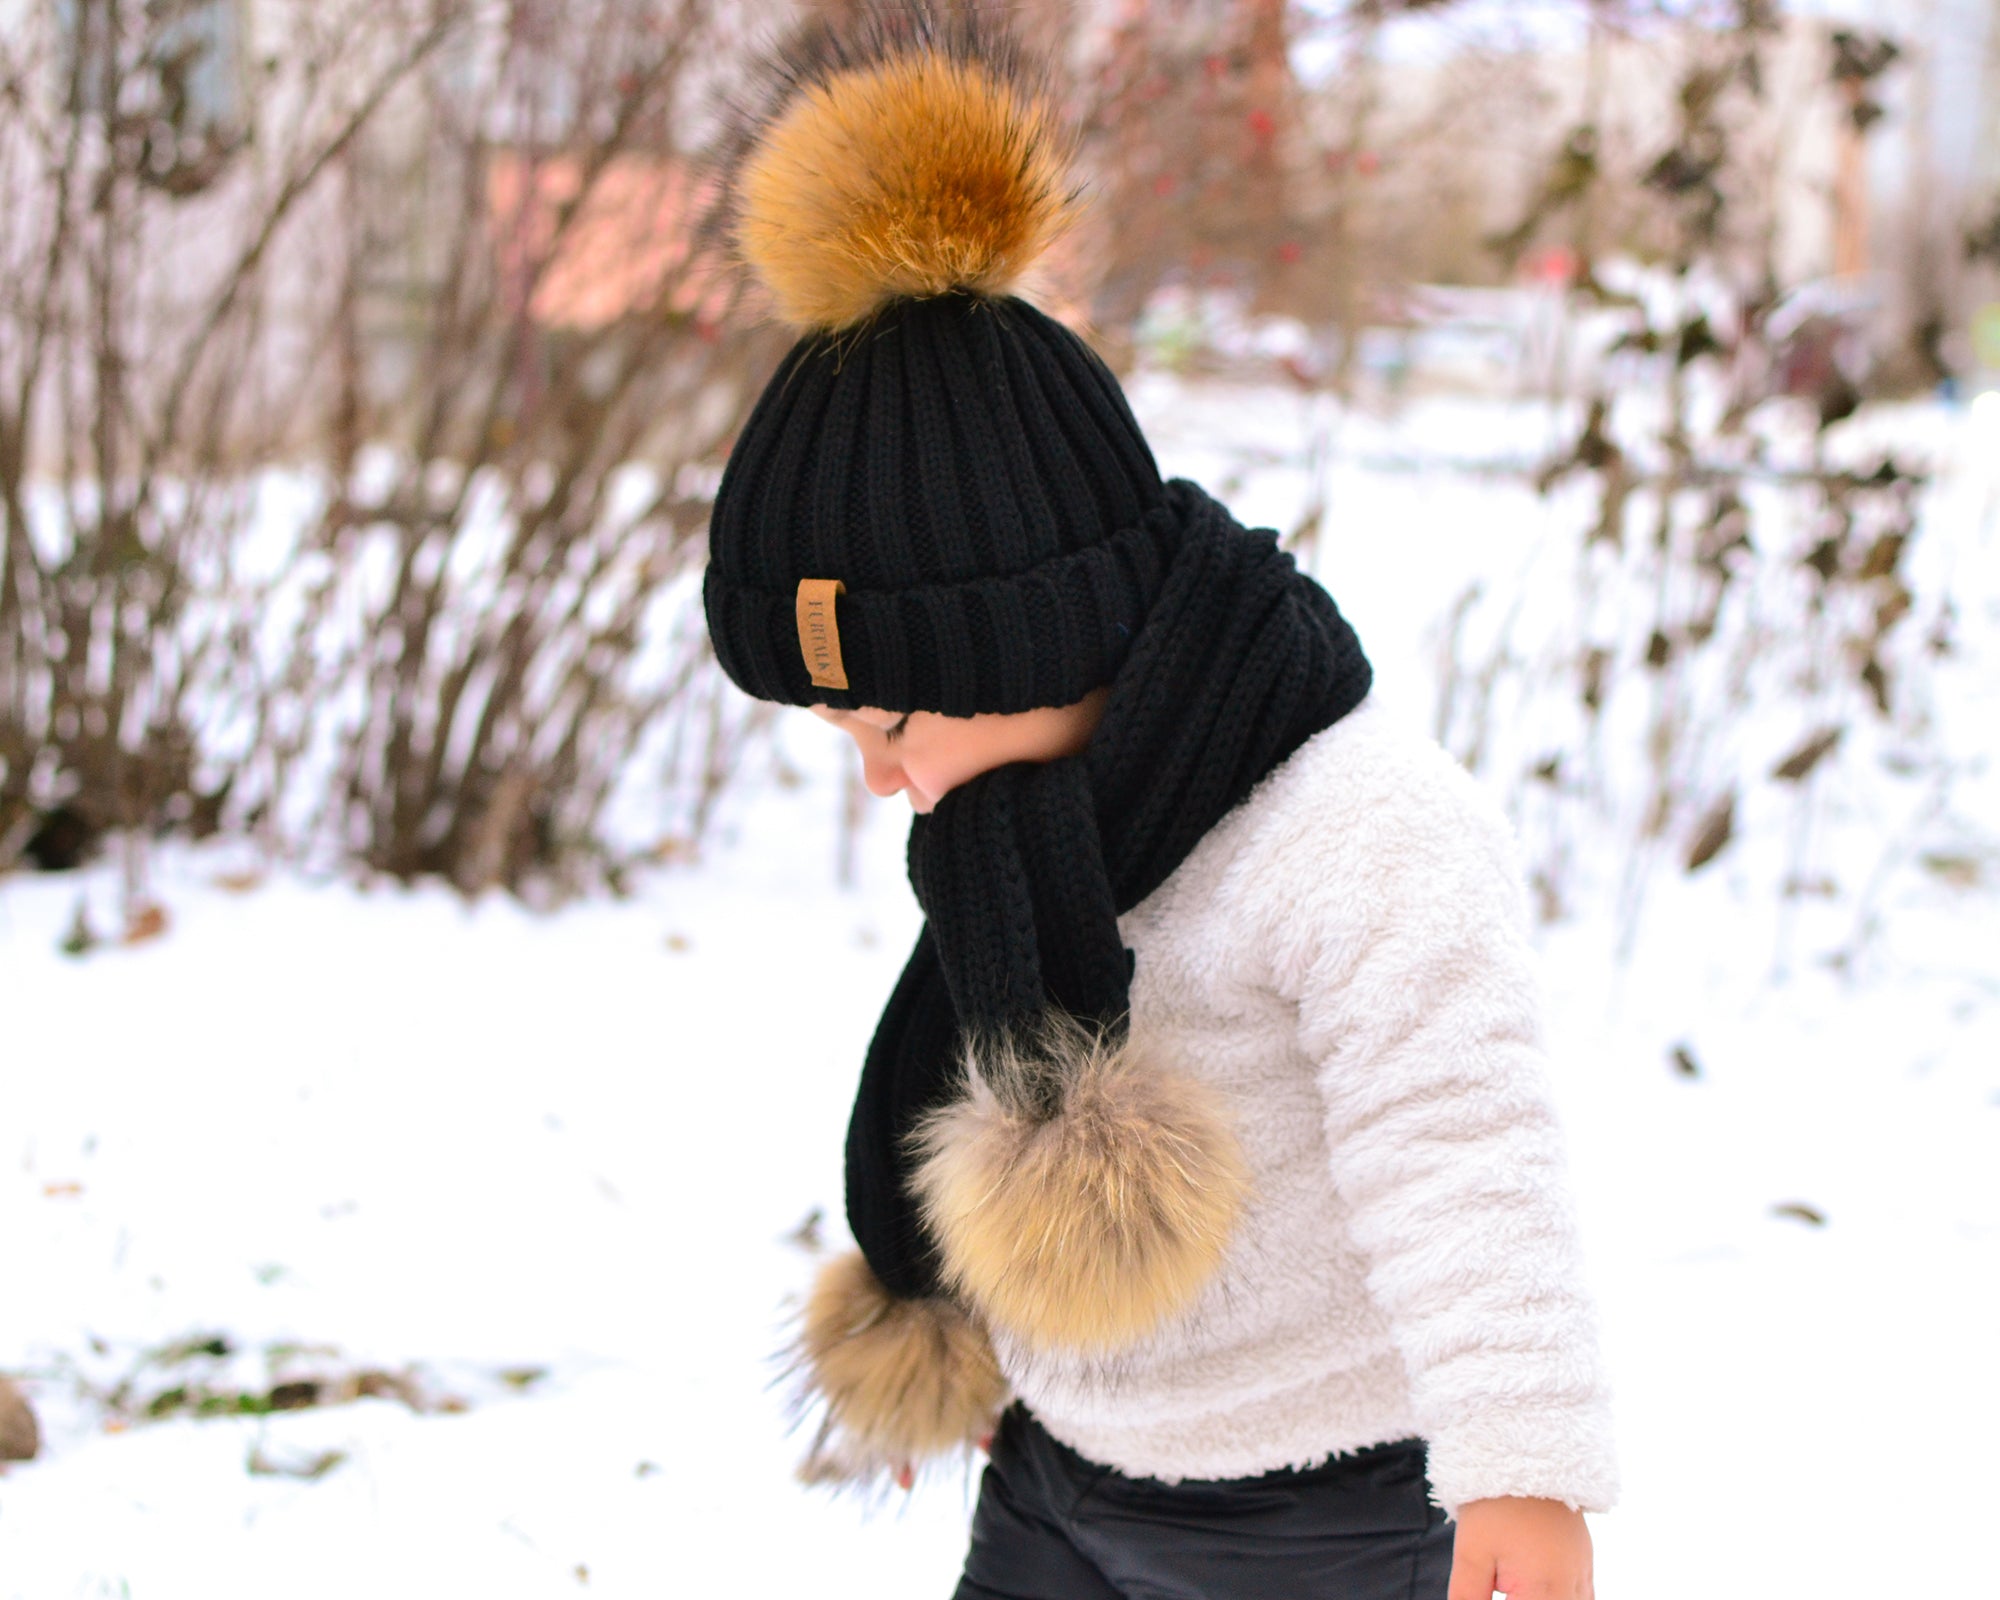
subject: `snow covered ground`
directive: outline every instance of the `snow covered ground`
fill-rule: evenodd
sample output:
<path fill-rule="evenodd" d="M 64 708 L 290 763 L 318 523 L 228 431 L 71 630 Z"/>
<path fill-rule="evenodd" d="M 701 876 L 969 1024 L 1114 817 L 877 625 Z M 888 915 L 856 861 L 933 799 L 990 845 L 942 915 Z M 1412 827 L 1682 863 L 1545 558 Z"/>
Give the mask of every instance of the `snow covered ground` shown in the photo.
<path fill-rule="evenodd" d="M 80 896 L 101 931 L 114 924 L 114 873 L 0 880 L 0 1359 L 43 1416 L 45 1455 L 0 1477 L 0 1600 L 713 1595 L 944 1596 L 957 1573 L 972 1482 L 933 1482 L 874 1510 L 799 1489 L 775 1362 L 785 1303 L 811 1270 L 795 1234 L 816 1211 L 839 1233 L 841 1132 L 861 1049 L 918 922 L 900 871 L 902 818 L 886 805 L 865 826 L 854 887 L 835 881 L 838 737 L 801 715 L 785 728 L 786 763 L 806 780 L 753 784 L 699 864 L 642 879 L 633 897 L 536 916 L 498 897 L 468 908 L 443 891 L 255 877 L 234 846 L 170 853 L 157 868 L 170 928 L 146 944 L 61 955 Z M 1595 1525 L 1605 1600 L 1993 1594 L 1982 1526 L 2000 1490 L 2000 898 L 1993 689 L 2000 440 L 1942 412 L 1921 422 L 1958 463 L 1936 511 L 1960 549 L 1962 812 L 1986 830 L 1948 871 L 1892 870 L 1873 885 L 1873 932 L 1855 940 L 1856 891 L 1799 912 L 1767 903 L 1778 830 L 1751 817 L 1731 859 L 1658 888 L 1630 958 L 1616 960 L 1608 905 L 1544 931 L 1554 1055 L 1620 1395 L 1627 1502 Z M 1337 476 L 1320 566 L 1377 660 L 1383 698 L 1427 722 L 1434 626 L 1497 503 L 1541 516 L 1480 477 L 1361 469 Z M 1289 398 L 1138 391 L 1169 464 L 1229 488 L 1247 520 L 1297 519 L 1301 412 Z M 1534 415 L 1438 409 L 1422 436 L 1531 456 L 1547 441 Z M 354 1400 L 266 1414 L 192 1416 L 290 1382 Z"/>

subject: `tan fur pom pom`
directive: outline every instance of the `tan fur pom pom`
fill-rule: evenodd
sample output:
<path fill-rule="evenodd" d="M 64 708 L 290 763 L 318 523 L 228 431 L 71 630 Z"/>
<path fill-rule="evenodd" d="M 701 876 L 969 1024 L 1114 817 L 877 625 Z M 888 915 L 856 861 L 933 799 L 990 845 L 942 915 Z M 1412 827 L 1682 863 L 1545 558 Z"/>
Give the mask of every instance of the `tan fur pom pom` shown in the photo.
<path fill-rule="evenodd" d="M 1215 1273 L 1248 1192 L 1248 1178 L 1239 1145 L 1210 1093 L 1195 1081 L 1151 1068 L 1123 1043 L 1064 1022 L 1034 1041 L 988 1047 L 970 1072 L 967 1097 L 933 1115 L 918 1133 L 922 1162 L 913 1181 L 951 1282 L 997 1327 L 1038 1348 L 1108 1350 L 1132 1344 L 1189 1303 Z M 1025 1110 L 1033 1094 L 998 1096 L 990 1085 L 1046 1083 L 1052 1075 L 1067 1086 L 1059 1114 L 1044 1120 Z"/>
<path fill-rule="evenodd" d="M 739 248 L 774 295 L 782 317 L 800 327 L 836 330 L 859 324 L 896 297 L 934 297 L 955 289 L 1003 295 L 1073 217 L 1076 196 L 1068 181 L 1068 140 L 1046 100 L 974 60 L 928 47 L 869 64 L 851 66 L 805 86 L 759 138 L 742 168 L 737 229 Z"/>
<path fill-rule="evenodd" d="M 886 1292 L 858 1250 L 830 1259 L 819 1271 L 792 1355 L 803 1382 L 802 1402 L 821 1411 L 816 1437 L 798 1474 L 810 1483 L 866 1484 L 887 1479 L 901 1467 L 967 1449 L 991 1431 L 1008 1390 L 983 1331 L 958 1308 L 942 1300 L 902 1301 Z"/>
<path fill-rule="evenodd" d="M 27 1399 L 10 1380 L 0 1376 L 0 1462 L 32 1460 L 39 1454 L 41 1441 L 37 1418 Z"/>

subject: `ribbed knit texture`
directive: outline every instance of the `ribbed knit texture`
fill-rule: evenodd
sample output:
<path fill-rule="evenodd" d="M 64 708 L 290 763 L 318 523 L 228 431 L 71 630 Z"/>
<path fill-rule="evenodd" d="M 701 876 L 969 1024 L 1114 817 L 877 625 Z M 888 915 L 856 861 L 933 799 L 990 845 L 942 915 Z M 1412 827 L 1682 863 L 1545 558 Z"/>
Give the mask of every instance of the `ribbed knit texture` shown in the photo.
<path fill-rule="evenodd" d="M 861 329 L 800 341 L 765 391 L 731 453 L 713 512 L 705 601 L 717 655 L 728 674 L 751 695 L 779 702 L 967 715 L 1071 704 L 1114 676 L 1161 583 L 1172 528 L 1157 515 L 1164 494 L 1157 468 L 1114 378 L 1078 336 L 1022 301 L 958 293 L 897 303 Z M 835 579 L 846 585 L 836 610 L 849 690 L 814 688 L 799 645 L 794 601 L 800 580 Z"/>
<path fill-rule="evenodd" d="M 893 1294 L 911 1298 L 940 1292 L 935 1259 L 908 1188 L 911 1129 L 960 1090 L 960 1042 L 1004 1030 L 1027 1030 L 1055 1009 L 1117 1030 L 1128 1012 L 1131 965 L 1115 920 L 1161 884 L 1206 832 L 1306 740 L 1353 709 L 1366 696 L 1371 673 L 1354 634 L 1324 590 L 1297 569 L 1269 531 L 1247 531 L 1192 483 L 1168 484 L 1158 518 L 1172 532 L 1164 580 L 1115 680 L 1099 728 L 1084 754 L 1050 763 L 1003 766 L 953 790 L 911 828 L 910 880 L 928 920 L 870 1047 L 849 1132 L 847 1176 L 849 1223 L 875 1274 Z M 1033 1114 L 1059 1115 L 1064 1085 L 1053 1077 L 1025 1084 Z M 993 1084 L 1005 1096 L 1024 1086 Z"/>

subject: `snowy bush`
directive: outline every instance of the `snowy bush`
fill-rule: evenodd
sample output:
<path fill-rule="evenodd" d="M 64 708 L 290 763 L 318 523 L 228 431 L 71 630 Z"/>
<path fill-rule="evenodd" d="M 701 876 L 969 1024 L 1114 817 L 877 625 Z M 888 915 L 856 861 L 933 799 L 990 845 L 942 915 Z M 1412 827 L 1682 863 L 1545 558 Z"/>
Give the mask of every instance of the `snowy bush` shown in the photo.
<path fill-rule="evenodd" d="M 1729 849 L 1745 807 L 1789 806 L 1792 845 L 1778 897 L 1835 893 L 1817 822 L 1833 775 L 1891 766 L 1947 774 L 1950 760 L 1933 727 L 1934 666 L 1954 650 L 1952 598 L 1942 565 L 1921 547 L 1928 458 L 1922 443 L 1856 414 L 1863 379 L 1853 304 L 1777 295 L 1768 221 L 1742 140 L 1748 105 L 1761 95 L 1762 30 L 1747 26 L 1706 37 L 1684 63 L 1678 127 L 1643 172 L 1668 240 L 1664 259 L 1649 266 L 1582 255 L 1572 299 L 1580 312 L 1619 331 L 1579 403 L 1569 442 L 1543 465 L 1539 488 L 1568 502 L 1571 534 L 1539 554 L 1538 570 L 1505 597 L 1468 589 L 1449 622 L 1438 731 L 1463 759 L 1513 784 L 1544 916 L 1570 912 L 1587 841 L 1610 841 L 1627 936 L 1657 867 L 1698 873 Z M 1590 244 L 1588 186 L 1567 197 L 1580 250 Z M 1842 46 L 1830 64 L 1830 83 L 1851 87 L 1853 49 Z M 1548 221 L 1534 214 L 1513 235 L 1524 242 Z M 1876 50 L 1867 59 L 1882 71 L 1895 53 Z"/>
<path fill-rule="evenodd" d="M 259 12 L 268 39 L 211 38 L 189 7 L 45 8 L 0 40 L 0 74 L 20 89 L 0 118 L 0 192 L 10 197 L 0 343 L 0 871 L 25 851 L 44 865 L 66 865 L 106 833 L 124 838 L 137 895 L 144 837 L 164 829 L 251 828 L 274 847 L 356 860 L 401 877 L 436 872 L 465 889 L 569 881 L 605 865 L 600 816 L 638 764 L 669 771 L 649 832 L 667 840 L 698 828 L 753 713 L 725 699 L 706 652 L 692 580 L 720 453 L 775 352 L 731 307 L 733 290 L 698 245 L 714 193 L 700 166 L 719 77 L 743 46 L 731 8 L 605 0 L 563 7 L 443 3 Z"/>
<path fill-rule="evenodd" d="M 229 785 L 200 747 L 192 708 L 212 686 L 238 636 L 204 599 L 226 586 L 248 518 L 241 465 L 290 447 L 315 364 L 269 332 L 292 309 L 297 277 L 328 182 L 384 104 L 449 38 L 451 19 L 394 4 L 332 6 L 303 18 L 285 58 L 256 59 L 219 15 L 189 5 L 28 7 L 0 31 L 0 453 L 0 867 L 26 846 L 48 863 L 70 858 L 106 829 L 214 828 Z"/>

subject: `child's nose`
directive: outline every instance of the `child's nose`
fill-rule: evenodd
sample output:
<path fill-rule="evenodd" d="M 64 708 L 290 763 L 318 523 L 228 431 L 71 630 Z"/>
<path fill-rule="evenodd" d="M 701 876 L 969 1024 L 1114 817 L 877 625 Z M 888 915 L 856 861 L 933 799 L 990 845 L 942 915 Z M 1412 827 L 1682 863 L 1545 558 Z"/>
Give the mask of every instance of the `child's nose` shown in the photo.
<path fill-rule="evenodd" d="M 899 762 L 884 754 L 863 749 L 862 753 L 864 784 L 873 795 L 882 798 L 892 797 L 905 789 L 907 781 Z"/>

